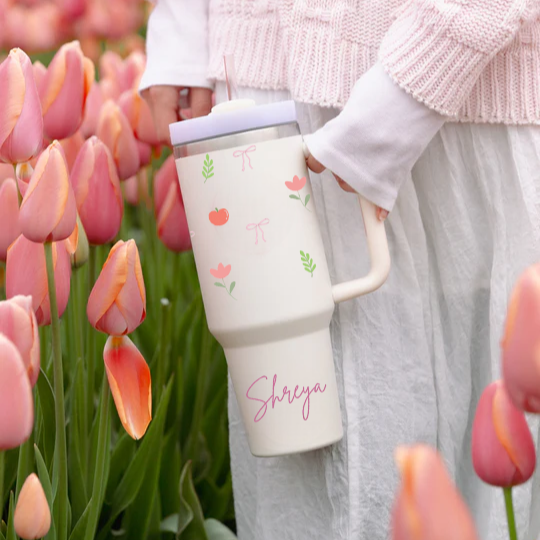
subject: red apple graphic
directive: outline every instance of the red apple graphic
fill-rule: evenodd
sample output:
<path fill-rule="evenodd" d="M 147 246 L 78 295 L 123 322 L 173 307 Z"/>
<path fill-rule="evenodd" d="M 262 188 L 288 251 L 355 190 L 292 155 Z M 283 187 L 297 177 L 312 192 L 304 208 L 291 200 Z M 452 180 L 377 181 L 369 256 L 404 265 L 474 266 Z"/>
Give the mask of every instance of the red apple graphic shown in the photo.
<path fill-rule="evenodd" d="M 210 212 L 209 217 L 210 222 L 214 225 L 221 226 L 228 222 L 229 214 L 227 210 L 223 208 L 221 209 L 216 208 L 215 211 Z"/>

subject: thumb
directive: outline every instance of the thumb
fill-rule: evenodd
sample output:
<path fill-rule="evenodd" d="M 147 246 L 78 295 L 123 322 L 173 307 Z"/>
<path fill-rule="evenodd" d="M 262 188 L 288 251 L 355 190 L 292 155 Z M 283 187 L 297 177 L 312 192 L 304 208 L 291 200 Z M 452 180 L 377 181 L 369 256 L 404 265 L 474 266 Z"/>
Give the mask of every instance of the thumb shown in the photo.
<path fill-rule="evenodd" d="M 194 87 L 190 89 L 190 104 L 193 118 L 197 117 L 204 116 L 208 115 L 211 111 L 212 107 L 212 90 L 205 88 L 198 87 Z"/>
<path fill-rule="evenodd" d="M 317 174 L 319 174 L 325 170 L 326 168 L 325 166 L 321 164 L 318 160 L 313 157 L 310 153 L 306 161 L 308 168 L 313 172 Z"/>

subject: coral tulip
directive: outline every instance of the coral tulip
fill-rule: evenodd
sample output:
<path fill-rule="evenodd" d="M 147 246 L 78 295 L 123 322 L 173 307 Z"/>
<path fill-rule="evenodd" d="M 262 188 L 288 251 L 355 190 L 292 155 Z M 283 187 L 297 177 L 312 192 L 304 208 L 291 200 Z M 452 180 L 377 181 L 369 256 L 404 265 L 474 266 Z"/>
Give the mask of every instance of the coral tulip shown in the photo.
<path fill-rule="evenodd" d="M 32 388 L 36 383 L 38 378 L 40 366 L 40 348 L 38 326 L 32 305 L 32 298 L 29 296 L 14 296 L 8 300 L 0 302 L 0 333 L 4 334 L 18 349 L 28 374 Z"/>
<path fill-rule="evenodd" d="M 524 413 L 518 409 L 510 400 L 502 382 L 498 381 L 491 384 L 485 389 L 479 402 L 473 426 L 472 443 L 472 457 L 475 470 L 479 477 L 488 484 L 500 487 L 512 487 L 528 481 L 534 472 L 536 462 L 535 447 Z"/>
<path fill-rule="evenodd" d="M 41 148 L 43 140 L 43 122 L 38 91 L 35 83 L 32 64 L 28 56 L 21 49 L 13 49 L 6 60 L 0 64 L 0 122 L 0 160 L 11 163 L 18 163 L 30 160 Z"/>
<path fill-rule="evenodd" d="M 540 364 L 538 360 L 538 351 L 540 347 L 540 335 L 538 331 L 540 327 L 540 263 L 530 267 L 520 276 L 513 290 L 509 305 L 505 333 L 502 343 L 502 368 L 504 381 L 508 394 L 517 407 L 527 412 L 540 413 Z"/>
<path fill-rule="evenodd" d="M 146 64 L 146 58 L 143 52 L 136 51 L 132 52 L 124 61 L 117 53 L 110 51 L 106 51 L 100 59 L 99 70 L 101 78 L 108 78 L 114 80 L 121 92 L 137 89 L 140 79 L 144 72 Z"/>
<path fill-rule="evenodd" d="M 97 130 L 96 134 L 108 147 L 111 152 L 119 174 L 120 179 L 124 180 L 136 174 L 140 166 L 139 152 L 136 140 L 129 123 L 119 106 L 110 100 L 103 105 L 98 122 Z"/>
<path fill-rule="evenodd" d="M 119 98 L 118 103 L 128 120 L 137 139 L 152 146 L 158 146 L 159 140 L 150 109 L 146 101 L 141 97 L 136 89 L 125 91 Z"/>
<path fill-rule="evenodd" d="M 78 268 L 84 265 L 87 261 L 89 257 L 89 245 L 87 237 L 79 216 L 77 218 L 77 224 L 74 232 L 66 241 L 66 247 L 70 256 L 72 268 Z"/>
<path fill-rule="evenodd" d="M 59 141 L 63 149 L 66 160 L 67 165 L 70 172 L 73 170 L 73 166 L 80 150 L 85 142 L 85 138 L 83 135 L 81 129 L 69 138 Z"/>
<path fill-rule="evenodd" d="M 2 181 L 8 178 L 12 178 L 13 176 L 13 167 L 11 164 L 7 164 L 0 162 L 0 183 L 1 185 Z"/>
<path fill-rule="evenodd" d="M 84 227 L 89 243 L 99 245 L 109 242 L 115 238 L 120 229 L 123 213 L 123 200 L 115 164 L 107 147 L 97 137 L 93 136 L 85 142 L 77 158 L 72 174 L 72 183 L 80 218 Z"/>
<path fill-rule="evenodd" d="M 131 340 L 126 336 L 121 337 L 109 336 L 104 351 L 104 361 L 109 384 L 121 422 L 125 429 L 132 438 L 139 439 L 144 435 L 152 417 L 151 378 L 149 367 L 141 354 Z"/>
<path fill-rule="evenodd" d="M 117 83 L 109 79 L 103 79 L 98 82 L 93 82 L 87 98 L 84 119 L 81 130 L 85 137 L 89 137 L 96 134 L 98 121 L 103 104 L 109 99 L 116 100 L 119 95 L 119 91 Z"/>
<path fill-rule="evenodd" d="M 170 190 L 170 186 L 175 183 L 179 183 L 175 160 L 173 155 L 170 155 L 165 161 L 159 170 L 155 175 L 154 182 L 154 195 L 155 215 L 158 216 Z"/>
<path fill-rule="evenodd" d="M 39 95 L 39 92 L 47 73 L 47 69 L 40 61 L 35 61 L 33 64 L 33 69 L 34 77 L 37 89 Z"/>
<path fill-rule="evenodd" d="M 34 170 L 31 164 L 29 162 L 25 163 L 17 164 L 16 170 L 17 184 L 22 197 L 25 195 L 29 185 Z"/>
<path fill-rule="evenodd" d="M 40 243 L 35 243 L 30 241 L 22 235 L 8 248 L 6 268 L 6 297 L 11 298 L 18 295 L 31 295 L 33 307 L 39 326 L 50 324 L 51 319 L 44 245 Z M 53 246 L 53 256 L 56 292 L 59 316 L 65 311 L 69 297 L 71 270 L 70 258 L 64 242 L 55 242 Z"/>
<path fill-rule="evenodd" d="M 51 139 L 64 139 L 70 137 L 78 130 L 82 123 L 86 99 L 94 78 L 94 66 L 90 59 L 84 57 L 78 41 L 63 45 L 57 52 L 48 68 L 47 73 L 40 87 L 40 94 L 43 113 L 45 135 Z"/>
<path fill-rule="evenodd" d="M 15 345 L 4 335 L 0 333 L 0 451 L 17 447 L 27 440 L 33 428 L 33 421 L 34 415 L 32 390 L 28 376 L 20 354 Z"/>
<path fill-rule="evenodd" d="M 136 207 L 141 201 L 145 204 L 147 208 L 151 208 L 151 202 L 148 189 L 148 176 L 145 170 L 141 170 L 137 175 L 130 178 L 122 183 L 122 190 L 126 201 L 131 205 Z"/>
<path fill-rule="evenodd" d="M 75 199 L 69 178 L 67 165 L 62 147 L 56 140 L 41 154 L 20 207 L 20 224 L 21 230 L 25 237 L 34 242 L 57 241 L 69 238 L 75 227 L 77 213 Z"/>
<path fill-rule="evenodd" d="M 134 331 L 143 321 L 146 315 L 146 295 L 138 251 L 134 239 L 124 242 L 120 240 L 114 245 L 92 290 L 87 304 L 87 315 L 90 322 L 96 329 L 113 336 L 120 336 Z"/>
<path fill-rule="evenodd" d="M 0 261 L 6 261 L 7 250 L 11 243 L 20 235 L 19 218 L 19 206 L 17 188 L 15 181 L 11 178 L 0 182 Z"/>
<path fill-rule="evenodd" d="M 27 478 L 22 487 L 17 502 L 14 515 L 14 525 L 15 531 L 20 538 L 27 540 L 34 540 L 45 537 L 50 529 L 51 521 L 51 514 L 44 490 L 38 477 L 35 473 L 31 473 Z"/>
<path fill-rule="evenodd" d="M 422 444 L 411 448 L 399 448 L 396 452 L 396 458 L 401 474 L 402 481 L 394 506 L 392 524 L 392 540 L 456 540 L 478 540 L 473 521 L 468 509 L 448 475 L 441 459 L 435 450 Z"/>

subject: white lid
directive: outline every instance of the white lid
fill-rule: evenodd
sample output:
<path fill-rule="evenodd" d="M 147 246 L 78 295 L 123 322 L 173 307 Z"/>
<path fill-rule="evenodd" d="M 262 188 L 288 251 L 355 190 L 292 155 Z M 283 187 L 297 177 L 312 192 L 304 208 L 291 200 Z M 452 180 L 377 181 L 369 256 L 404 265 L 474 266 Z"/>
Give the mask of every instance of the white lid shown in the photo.
<path fill-rule="evenodd" d="M 235 104 L 235 100 L 220 105 L 214 108 L 211 114 L 207 116 L 181 121 L 169 125 L 172 145 L 175 146 L 232 134 L 290 123 L 297 121 L 296 109 L 294 101 L 284 101 L 265 105 L 255 106 L 251 100 L 237 100 L 243 102 Z"/>

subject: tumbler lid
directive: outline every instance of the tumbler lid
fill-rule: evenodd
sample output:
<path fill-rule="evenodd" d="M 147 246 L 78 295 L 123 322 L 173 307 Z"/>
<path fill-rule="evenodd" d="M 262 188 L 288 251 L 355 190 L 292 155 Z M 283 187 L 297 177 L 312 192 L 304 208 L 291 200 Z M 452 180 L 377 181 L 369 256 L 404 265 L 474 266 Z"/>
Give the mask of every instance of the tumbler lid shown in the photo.
<path fill-rule="evenodd" d="M 252 102 L 246 104 L 247 100 L 237 100 L 244 102 L 237 108 L 231 106 L 236 100 L 227 102 L 227 110 L 219 110 L 220 105 L 208 116 L 185 120 L 169 125 L 172 145 L 176 146 L 238 133 L 296 122 L 297 118 L 295 102 L 291 100 L 264 105 L 254 106 Z"/>

